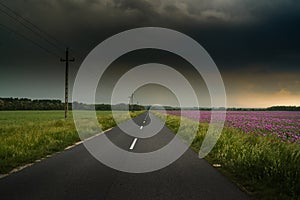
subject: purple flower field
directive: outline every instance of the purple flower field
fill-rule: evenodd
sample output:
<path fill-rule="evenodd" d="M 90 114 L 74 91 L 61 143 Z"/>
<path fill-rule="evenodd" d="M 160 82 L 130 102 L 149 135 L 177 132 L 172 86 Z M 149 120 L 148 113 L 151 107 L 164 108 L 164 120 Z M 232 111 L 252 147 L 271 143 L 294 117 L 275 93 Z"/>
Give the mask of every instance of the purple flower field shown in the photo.
<path fill-rule="evenodd" d="M 262 136 L 273 135 L 278 136 L 278 139 L 281 141 L 292 143 L 298 142 L 300 145 L 300 112 L 278 111 L 227 111 L 226 117 L 225 126 L 235 128 L 241 129 L 243 132 L 257 134 Z M 187 117 L 193 119 L 197 118 L 196 112 L 199 112 L 199 111 L 168 111 L 168 114 Z M 202 122 L 210 122 L 211 112 L 209 111 L 200 111 L 200 118 L 199 121 Z"/>

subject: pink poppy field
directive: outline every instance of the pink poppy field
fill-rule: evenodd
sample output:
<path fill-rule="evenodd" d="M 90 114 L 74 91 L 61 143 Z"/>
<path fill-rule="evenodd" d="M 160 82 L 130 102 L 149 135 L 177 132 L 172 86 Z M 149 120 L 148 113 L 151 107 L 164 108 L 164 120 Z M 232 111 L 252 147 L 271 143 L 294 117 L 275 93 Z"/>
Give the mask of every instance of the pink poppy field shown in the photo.
<path fill-rule="evenodd" d="M 300 111 L 226 111 L 226 117 L 225 126 L 228 127 L 240 129 L 242 131 L 246 134 L 254 134 L 265 137 L 271 135 L 278 137 L 278 141 L 290 143 L 296 143 L 300 144 Z M 190 111 L 184 110 L 182 111 L 168 111 L 168 114 L 179 116 L 181 115 L 188 118 L 192 119 L 196 119 L 199 114 L 195 113 L 199 111 Z M 209 123 L 211 116 L 211 111 L 200 111 L 200 113 L 200 117 L 198 120 L 201 122 Z"/>
<path fill-rule="evenodd" d="M 214 147 L 205 159 L 214 166 L 218 166 L 223 173 L 235 180 L 257 199 L 299 199 L 300 193 L 300 121 L 300 111 L 227 111 L 222 133 Z M 208 125 L 211 120 L 211 111 L 185 110 L 167 110 L 168 117 L 165 124 L 176 133 L 181 122 L 180 116 L 200 122 L 198 131 L 190 147 L 198 153 L 208 130 Z M 214 111 L 217 113 L 216 120 L 221 115 L 221 111 Z M 190 129 L 186 129 L 188 135 Z M 272 198 L 275 196 L 279 198 Z"/>

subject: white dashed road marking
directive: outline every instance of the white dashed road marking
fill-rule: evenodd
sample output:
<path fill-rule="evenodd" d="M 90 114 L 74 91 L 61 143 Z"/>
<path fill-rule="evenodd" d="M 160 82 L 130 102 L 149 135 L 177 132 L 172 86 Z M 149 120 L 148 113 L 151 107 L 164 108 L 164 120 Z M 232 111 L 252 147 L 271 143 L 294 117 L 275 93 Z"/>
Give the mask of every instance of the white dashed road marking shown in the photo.
<path fill-rule="evenodd" d="M 137 141 L 137 137 L 136 139 L 135 137 L 129 149 L 132 150 L 134 148 Z M 144 123 L 145 123 L 147 118 L 149 114 L 149 112 L 148 112 L 143 122 Z M 140 130 L 142 130 L 144 126 L 140 126 Z"/>
<path fill-rule="evenodd" d="M 136 139 L 135 137 L 129 149 L 132 150 L 134 147 L 137 141 L 137 137 Z"/>

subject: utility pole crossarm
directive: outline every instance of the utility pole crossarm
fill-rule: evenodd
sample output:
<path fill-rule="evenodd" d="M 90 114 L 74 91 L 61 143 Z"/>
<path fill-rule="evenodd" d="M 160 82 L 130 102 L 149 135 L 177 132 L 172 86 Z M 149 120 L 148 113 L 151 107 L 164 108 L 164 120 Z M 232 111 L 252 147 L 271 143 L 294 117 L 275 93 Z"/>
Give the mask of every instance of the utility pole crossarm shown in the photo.
<path fill-rule="evenodd" d="M 65 74 L 65 119 L 67 119 L 68 115 L 68 78 L 69 66 L 69 62 L 74 62 L 75 60 L 75 58 L 69 59 L 69 48 L 66 48 L 66 52 L 65 59 L 61 58 L 60 60 L 61 62 L 65 62 L 66 63 Z"/>

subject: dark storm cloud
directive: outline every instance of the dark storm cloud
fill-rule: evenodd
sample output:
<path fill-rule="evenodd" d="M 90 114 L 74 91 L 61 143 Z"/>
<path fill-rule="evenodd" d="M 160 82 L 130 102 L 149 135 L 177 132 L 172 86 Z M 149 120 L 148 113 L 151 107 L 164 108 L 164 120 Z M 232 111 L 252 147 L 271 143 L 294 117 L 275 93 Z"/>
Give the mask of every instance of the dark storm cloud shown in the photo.
<path fill-rule="evenodd" d="M 159 26 L 173 29 L 183 32 L 199 42 L 210 54 L 223 74 L 235 74 L 239 80 L 246 76 L 262 76 L 266 74 L 275 74 L 266 76 L 266 81 L 275 77 L 282 72 L 300 74 L 300 38 L 300 3 L 296 0 L 174 0 L 26 0 L 8 1 L 4 2 L 25 17 L 29 19 L 44 30 L 70 46 L 74 50 L 72 54 L 76 56 L 77 61 L 73 66 L 78 68 L 83 58 L 99 43 L 112 35 L 131 28 L 147 26 Z M 5 48 L 1 48 L 1 54 L 5 55 L 1 60 L 1 67 L 10 66 L 11 71 L 16 70 L 17 66 L 28 66 L 27 70 L 32 72 L 42 63 L 49 68 L 55 68 L 55 62 L 52 57 L 40 53 L 40 49 L 36 48 L 9 32 L 0 31 L 1 37 L 0 45 Z M 0 22 L 23 32 L 24 29 L 1 13 Z M 235 84 L 234 78 L 230 75 L 228 86 Z M 300 81 L 298 77 L 293 75 L 293 82 Z M 270 86 L 265 88 L 261 87 L 261 90 L 270 91 Z M 56 80 L 64 81 L 61 76 Z M 56 52 L 52 46 L 46 46 Z M 73 77 L 77 69 L 73 69 Z M 55 71 L 60 71 L 57 66 Z M 278 90 L 282 87 L 279 83 Z M 53 75 L 49 72 L 49 77 Z"/>
<path fill-rule="evenodd" d="M 191 0 L 187 1 L 181 0 L 156 0 L 152 1 L 140 0 L 116 0 L 110 1 L 84 0 L 47 0 L 41 1 L 29 0 L 27 1 L 11 1 L 7 3 L 57 37 L 77 48 L 88 51 L 100 42 L 111 35 L 130 28 L 145 26 L 161 26 L 178 30 L 190 35 L 204 46 L 222 69 L 233 69 L 241 67 L 252 66 L 256 64 L 265 65 L 266 70 L 270 64 L 277 70 L 288 67 L 296 71 L 300 63 L 298 56 L 300 52 L 300 10 L 299 2 L 292 0 L 265 0 L 261 1 L 239 0 Z"/>

